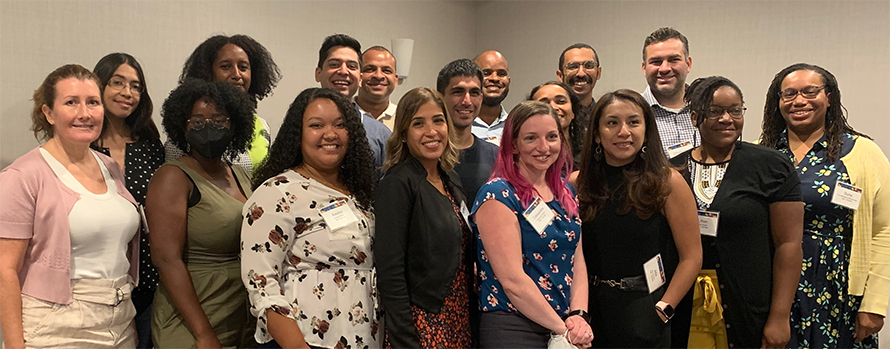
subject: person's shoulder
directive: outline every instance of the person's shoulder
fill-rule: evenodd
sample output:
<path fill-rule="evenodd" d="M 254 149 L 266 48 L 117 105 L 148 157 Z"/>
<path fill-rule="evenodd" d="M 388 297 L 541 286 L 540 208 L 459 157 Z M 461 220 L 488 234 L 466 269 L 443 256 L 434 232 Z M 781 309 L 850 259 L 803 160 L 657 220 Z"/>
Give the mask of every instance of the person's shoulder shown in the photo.
<path fill-rule="evenodd" d="M 506 179 L 500 177 L 496 177 L 491 179 L 484 184 L 480 187 L 479 192 L 493 192 L 493 193 L 506 191 L 511 193 L 515 191 L 513 187 L 509 183 Z"/>
<path fill-rule="evenodd" d="M 391 134 L 391 130 L 384 124 L 378 120 L 371 117 L 366 113 L 362 113 L 362 123 L 365 128 L 369 136 L 378 136 L 380 135 L 387 136 Z"/>
<path fill-rule="evenodd" d="M 381 181 L 385 180 L 389 181 L 394 180 L 415 180 L 418 178 L 424 178 L 426 174 L 426 170 L 417 164 L 410 158 L 401 161 L 387 170 Z"/>
<path fill-rule="evenodd" d="M 738 148 L 746 161 L 750 164 L 762 164 L 768 166 L 779 162 L 784 163 L 790 163 L 790 158 L 778 150 L 757 144 L 742 141 L 738 143 Z"/>

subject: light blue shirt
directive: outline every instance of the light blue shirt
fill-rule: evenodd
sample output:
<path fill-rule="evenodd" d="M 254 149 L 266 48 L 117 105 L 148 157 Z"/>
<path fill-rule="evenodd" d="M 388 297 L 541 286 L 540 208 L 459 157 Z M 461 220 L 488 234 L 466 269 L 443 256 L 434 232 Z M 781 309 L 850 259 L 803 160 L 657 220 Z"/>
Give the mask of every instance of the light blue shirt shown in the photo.
<path fill-rule="evenodd" d="M 354 103 L 356 109 L 362 117 L 362 121 L 370 147 L 373 153 L 375 161 L 375 165 L 379 170 L 383 166 L 386 156 L 386 143 L 392 133 L 391 130 L 382 123 L 376 120 L 367 113 L 362 111 L 358 105 Z"/>

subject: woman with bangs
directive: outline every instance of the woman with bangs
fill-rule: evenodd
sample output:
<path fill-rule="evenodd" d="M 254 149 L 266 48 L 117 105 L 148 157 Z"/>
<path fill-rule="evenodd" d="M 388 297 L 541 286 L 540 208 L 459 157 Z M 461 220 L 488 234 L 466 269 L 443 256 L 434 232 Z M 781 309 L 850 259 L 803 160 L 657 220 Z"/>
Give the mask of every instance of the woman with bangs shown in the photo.
<path fill-rule="evenodd" d="M 590 310 L 593 319 L 591 324 L 596 332 L 594 347 L 671 347 L 670 320 L 677 305 L 690 288 L 700 269 L 702 257 L 694 198 L 683 177 L 671 168 L 661 148 L 661 142 L 652 110 L 641 95 L 634 91 L 622 89 L 603 95 L 595 105 L 588 129 L 590 133 L 586 139 L 580 172 L 574 177 L 578 186 L 579 211 L 583 222 L 585 259 L 590 277 Z"/>
<path fill-rule="evenodd" d="M 572 171 L 567 142 L 556 112 L 546 103 L 526 100 L 514 108 L 507 117 L 498 158 L 490 181 L 480 188 L 471 212 L 474 230 L 478 239 L 477 246 L 478 279 L 481 316 L 480 325 L 480 348 L 546 348 L 549 343 L 584 348 L 589 346 L 594 336 L 589 325 L 587 275 L 581 241 L 580 223 L 574 190 L 561 175 Z"/>

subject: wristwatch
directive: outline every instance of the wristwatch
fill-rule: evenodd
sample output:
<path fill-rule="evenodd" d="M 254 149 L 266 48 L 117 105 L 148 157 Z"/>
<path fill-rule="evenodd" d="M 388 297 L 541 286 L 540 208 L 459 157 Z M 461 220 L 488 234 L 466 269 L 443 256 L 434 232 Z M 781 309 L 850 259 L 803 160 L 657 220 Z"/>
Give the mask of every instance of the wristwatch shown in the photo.
<path fill-rule="evenodd" d="M 674 309 L 670 304 L 663 301 L 658 301 L 655 306 L 656 310 L 657 311 L 662 315 L 663 315 L 666 320 L 663 322 L 667 323 L 674 315 Z"/>
<path fill-rule="evenodd" d="M 580 309 L 577 309 L 570 312 L 566 315 L 566 319 L 569 317 L 576 315 L 580 316 L 583 319 L 589 324 L 591 320 L 589 313 L 585 311 Z"/>

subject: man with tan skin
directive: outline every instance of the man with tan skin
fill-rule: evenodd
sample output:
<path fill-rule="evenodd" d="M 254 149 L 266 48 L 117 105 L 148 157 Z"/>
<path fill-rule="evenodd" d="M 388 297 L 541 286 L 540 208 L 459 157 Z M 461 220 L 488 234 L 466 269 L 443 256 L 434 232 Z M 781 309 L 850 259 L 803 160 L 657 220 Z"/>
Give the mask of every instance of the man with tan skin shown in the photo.
<path fill-rule="evenodd" d="M 483 98 L 478 117 L 473 120 L 472 133 L 480 139 L 499 145 L 502 132 L 508 113 L 501 103 L 507 96 L 509 92 L 510 81 L 508 64 L 503 55 L 499 51 L 489 50 L 482 53 L 475 58 L 475 62 L 482 71 L 484 79 L 483 84 Z"/>
<path fill-rule="evenodd" d="M 576 43 L 566 48 L 560 55 L 558 69 L 555 74 L 559 80 L 571 87 L 573 94 L 580 100 L 580 114 L 575 116 L 586 127 L 594 106 L 596 102 L 593 96 L 593 91 L 597 82 L 601 77 L 602 69 L 599 58 L 594 48 L 587 44 L 583 43 Z"/>
<path fill-rule="evenodd" d="M 692 59 L 689 55 L 688 39 L 675 29 L 668 27 L 663 27 L 650 34 L 644 41 L 642 69 L 648 85 L 642 95 L 652 107 L 662 142 L 663 150 L 669 159 L 700 144 L 699 137 L 691 121 L 691 113 L 684 100 L 686 88 L 686 77 L 691 70 Z"/>
<path fill-rule="evenodd" d="M 355 101 L 359 106 L 361 112 L 381 122 L 391 130 L 393 126 L 397 105 L 391 102 L 390 97 L 398 83 L 398 76 L 396 72 L 396 60 L 388 49 L 382 46 L 375 46 L 368 48 L 362 55 L 361 84 Z"/>

